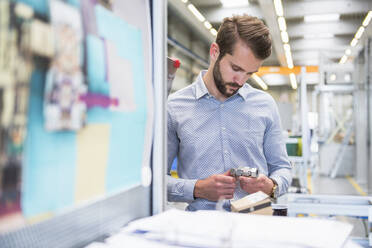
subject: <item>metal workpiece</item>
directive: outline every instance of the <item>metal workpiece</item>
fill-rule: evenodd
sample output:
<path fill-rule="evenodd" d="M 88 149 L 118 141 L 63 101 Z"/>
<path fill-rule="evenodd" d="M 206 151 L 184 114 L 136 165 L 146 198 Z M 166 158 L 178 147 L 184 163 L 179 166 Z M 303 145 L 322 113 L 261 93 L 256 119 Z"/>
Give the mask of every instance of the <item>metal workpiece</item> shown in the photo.
<path fill-rule="evenodd" d="M 257 178 L 259 173 L 258 172 L 258 168 L 244 167 L 240 167 L 238 168 L 232 168 L 230 171 L 230 175 L 234 177 L 244 176 L 247 177 L 252 177 Z"/>

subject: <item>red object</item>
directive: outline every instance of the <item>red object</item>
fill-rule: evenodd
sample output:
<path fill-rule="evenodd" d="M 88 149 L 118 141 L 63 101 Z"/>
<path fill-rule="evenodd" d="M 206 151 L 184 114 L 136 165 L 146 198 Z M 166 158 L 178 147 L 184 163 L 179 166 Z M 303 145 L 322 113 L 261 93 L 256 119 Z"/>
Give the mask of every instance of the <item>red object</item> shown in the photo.
<path fill-rule="evenodd" d="M 174 59 L 174 60 L 173 64 L 175 68 L 179 68 L 180 66 L 180 61 L 178 59 Z"/>

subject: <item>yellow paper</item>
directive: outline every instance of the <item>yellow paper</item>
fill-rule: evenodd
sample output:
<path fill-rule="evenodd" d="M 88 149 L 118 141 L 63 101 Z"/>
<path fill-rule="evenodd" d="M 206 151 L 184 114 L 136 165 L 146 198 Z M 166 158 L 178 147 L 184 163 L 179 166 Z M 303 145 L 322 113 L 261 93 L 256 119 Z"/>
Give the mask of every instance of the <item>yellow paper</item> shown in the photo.
<path fill-rule="evenodd" d="M 105 194 L 105 177 L 108 160 L 109 144 L 110 126 L 107 124 L 90 124 L 78 131 L 77 138 L 77 162 L 75 198 L 75 202 L 79 203 L 86 200 L 90 200 Z"/>

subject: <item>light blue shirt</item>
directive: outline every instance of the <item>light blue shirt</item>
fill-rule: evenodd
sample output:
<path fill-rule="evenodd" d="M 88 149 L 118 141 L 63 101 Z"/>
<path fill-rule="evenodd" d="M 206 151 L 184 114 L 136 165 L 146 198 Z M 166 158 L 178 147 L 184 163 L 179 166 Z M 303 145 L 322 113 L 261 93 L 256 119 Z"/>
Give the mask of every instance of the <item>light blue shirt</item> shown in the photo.
<path fill-rule="evenodd" d="M 167 184 L 168 200 L 178 202 L 189 202 L 187 209 L 191 211 L 216 208 L 216 202 L 209 201 L 201 198 L 194 199 L 193 193 L 195 184 L 198 179 L 204 179 L 214 174 L 221 174 L 232 168 L 237 168 L 242 166 L 257 167 L 260 173 L 267 175 L 278 183 L 279 194 L 285 194 L 291 182 L 291 166 L 288 159 L 281 129 L 279 113 L 275 102 L 269 94 L 245 84 L 236 94 L 221 102 L 209 93 L 202 78 L 206 71 L 202 71 L 195 82 L 187 87 L 169 96 L 168 101 L 168 169 Z M 170 177 L 171 164 L 177 155 L 178 161 L 177 170 L 179 178 Z M 234 201 L 249 194 L 240 188 L 238 182 L 234 195 Z M 230 210 L 230 201 L 225 201 L 223 208 Z"/>

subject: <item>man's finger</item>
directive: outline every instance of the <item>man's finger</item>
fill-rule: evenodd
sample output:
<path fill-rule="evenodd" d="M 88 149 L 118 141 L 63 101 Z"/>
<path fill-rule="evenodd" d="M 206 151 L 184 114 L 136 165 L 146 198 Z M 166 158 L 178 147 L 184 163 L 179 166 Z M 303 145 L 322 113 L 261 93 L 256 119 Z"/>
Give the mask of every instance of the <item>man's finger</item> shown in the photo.
<path fill-rule="evenodd" d="M 240 176 L 239 179 L 240 182 L 243 182 L 248 184 L 249 183 L 255 183 L 257 180 L 257 178 L 248 177 Z"/>
<path fill-rule="evenodd" d="M 229 170 L 223 173 L 223 175 L 227 176 L 231 176 L 230 172 L 231 170 L 229 168 Z"/>
<path fill-rule="evenodd" d="M 232 176 L 227 176 L 223 174 L 224 175 L 219 175 L 217 178 L 218 181 L 222 183 L 232 184 L 235 183 L 235 178 L 231 177 Z"/>
<path fill-rule="evenodd" d="M 221 196 L 221 198 L 228 199 L 232 199 L 233 198 L 233 194 L 225 194 Z"/>

